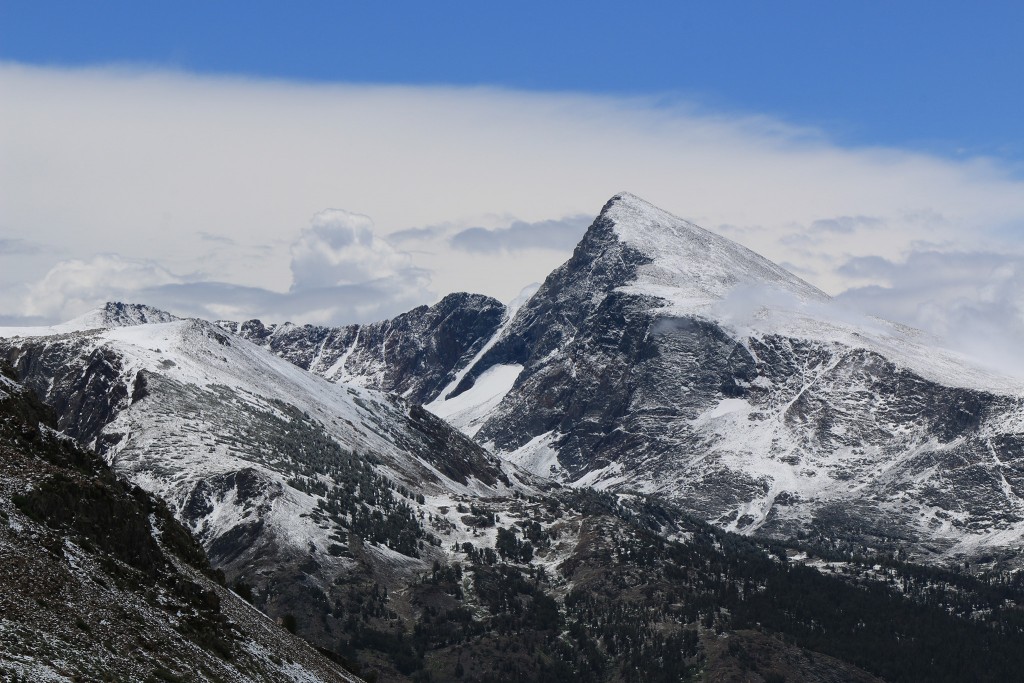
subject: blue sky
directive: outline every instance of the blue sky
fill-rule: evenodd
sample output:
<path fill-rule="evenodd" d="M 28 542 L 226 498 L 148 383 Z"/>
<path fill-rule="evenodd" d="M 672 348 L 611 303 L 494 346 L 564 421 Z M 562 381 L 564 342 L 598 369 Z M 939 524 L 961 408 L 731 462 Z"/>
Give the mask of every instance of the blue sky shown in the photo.
<path fill-rule="evenodd" d="M 351 83 L 486 85 L 530 90 L 663 96 L 713 110 L 760 114 L 820 129 L 841 143 L 909 147 L 953 157 L 990 155 L 1016 165 L 1024 161 L 1024 3 L 1010 2 L 559 2 L 101 2 L 5 2 L 0 3 L 0 59 L 49 66 L 137 64 L 204 73 Z"/>
<path fill-rule="evenodd" d="M 605 200 L 624 189 L 760 252 L 857 310 L 922 327 L 954 347 L 1024 374 L 1018 351 L 1024 319 L 1024 3 L 872 2 L 517 2 L 0 2 L 0 325 L 47 324 L 68 319 L 108 300 L 128 300 L 209 318 L 336 323 L 381 319 L 456 291 L 476 291 L 508 301 L 563 262 Z"/>

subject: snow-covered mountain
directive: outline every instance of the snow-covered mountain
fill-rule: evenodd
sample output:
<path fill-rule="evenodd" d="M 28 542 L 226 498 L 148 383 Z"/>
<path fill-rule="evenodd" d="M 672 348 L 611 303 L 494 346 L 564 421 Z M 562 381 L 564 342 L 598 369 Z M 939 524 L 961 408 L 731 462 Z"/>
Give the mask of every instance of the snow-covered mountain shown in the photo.
<path fill-rule="evenodd" d="M 440 509 L 455 509 L 456 500 L 484 501 L 536 492 L 532 477 L 503 462 L 419 406 L 375 390 L 331 383 L 207 322 L 153 314 L 152 310 L 113 304 L 82 319 L 80 327 L 0 330 L 0 356 L 8 360 L 26 384 L 57 411 L 59 428 L 100 452 L 119 474 L 167 501 L 176 515 L 201 541 L 214 565 L 255 592 L 255 602 L 276 618 L 288 614 L 298 619 L 303 635 L 324 646 L 335 647 L 343 631 L 341 616 L 331 618 L 331 606 L 352 587 L 337 577 L 372 583 L 373 575 L 414 576 L 447 555 L 447 548 L 473 535 L 473 527 L 444 520 Z"/>
<path fill-rule="evenodd" d="M 827 297 L 749 252 L 658 212 L 632 197 L 619 197 L 601 215 L 570 262 L 524 300 L 507 308 L 481 296 L 457 295 L 393 321 L 345 330 L 190 321 L 142 307 L 114 303 L 58 328 L 0 330 L 0 355 L 56 412 L 60 427 L 103 455 L 117 473 L 164 498 L 175 517 L 193 532 L 234 590 L 344 666 L 380 680 L 669 680 L 701 675 L 715 680 L 744 675 L 816 681 L 898 679 L 1007 680 L 1022 667 L 1016 612 L 1024 597 L 1019 575 L 994 573 L 981 578 L 898 563 L 865 551 L 863 545 L 942 549 L 906 520 L 928 495 L 946 495 L 932 520 L 957 505 L 972 504 L 971 514 L 993 513 L 986 478 L 999 471 L 1013 493 L 1013 427 L 1016 393 L 981 373 L 941 381 L 960 361 L 937 354 L 910 369 L 881 354 L 927 348 L 912 333 L 878 323 L 861 347 L 851 345 L 865 329 L 830 314 Z M 7 524 L 20 544 L 14 566 L 39 566 L 61 544 L 22 518 L 78 505 L 81 485 L 54 499 L 28 466 L 9 479 L 27 496 L 0 509 L 0 544 Z M 616 221 L 644 214 L 646 236 L 671 219 L 665 233 L 716 256 L 715 268 L 691 270 L 624 242 Z M 763 523 L 715 512 L 755 501 L 799 464 L 799 475 L 822 486 L 819 497 L 777 494 Z M 65 558 L 76 573 L 87 628 L 110 629 L 82 554 L 65 543 Z M 106 508 L 55 520 L 81 525 L 119 552 L 126 519 Z M 202 604 L 203 596 L 178 586 L 142 594 L 174 626 L 186 612 L 171 592 Z M 823 538 L 785 543 L 743 539 L 685 514 L 708 515 L 721 526 L 798 536 L 807 529 Z M 575 485 L 561 487 L 496 457 L 438 418 L 440 413 L 521 464 Z M 740 317 L 733 293 L 771 282 L 771 304 Z M 955 462 L 987 437 L 1001 462 L 964 473 Z M 893 492 L 855 484 L 907 483 L 884 530 L 871 502 Z M 919 479 L 885 478 L 881 462 L 897 475 L 926 456 L 932 460 Z M 232 620 L 266 621 L 222 590 Z M 0 662 L 24 637 L 0 623 Z M 256 658 L 295 673 L 298 654 L 284 659 L 256 648 Z M 925 488 L 944 475 L 979 496 Z M 204 656 L 183 648 L 163 677 Z M 431 410 L 374 388 L 381 385 L 423 398 Z M 781 335 L 777 320 L 800 321 L 803 338 Z M 68 441 L 50 428 L 20 438 Z M 1002 425 L 1004 440 L 981 433 L 986 423 Z M 906 441 L 916 437 L 929 449 L 906 454 Z M 972 549 L 1009 548 L 1008 536 Z M 149 528 L 172 529 L 166 510 Z M 67 623 L 52 632 L 66 640 L 75 633 Z M 982 535 L 950 524 L 962 540 Z M 21 389 L 2 379 L 0 397 Z M 132 625 L 135 643 L 154 645 Z M 317 375 L 333 368 L 339 384 Z M 181 641 L 163 628 L 162 642 Z"/>
<path fill-rule="evenodd" d="M 506 315 L 505 305 L 485 295 L 450 294 L 432 307 L 422 306 L 392 319 L 376 323 L 335 328 L 309 325 L 299 326 L 290 324 L 266 326 L 256 319 L 245 322 L 218 321 L 222 328 L 271 349 L 275 353 L 301 367 L 334 382 L 359 385 L 399 394 L 412 401 L 422 403 L 441 392 L 450 382 L 457 370 L 467 364 L 500 326 Z"/>
<path fill-rule="evenodd" d="M 1024 387 L 1018 380 L 978 368 L 916 330 L 846 311 L 813 286 L 747 249 L 623 192 L 607 203 L 567 263 L 554 271 L 526 303 L 501 315 L 493 304 L 480 314 L 480 299 L 458 294 L 443 301 L 445 314 L 463 321 L 479 315 L 481 325 L 459 325 L 465 336 L 444 365 L 422 360 L 435 380 L 410 394 L 490 449 L 523 468 L 578 486 L 659 493 L 726 529 L 786 537 L 811 536 L 906 552 L 926 561 L 946 562 L 1019 550 L 1024 536 Z M 299 346 L 278 335 L 272 350 L 328 377 L 339 376 L 372 387 L 412 386 L 402 370 L 416 361 L 392 362 L 387 348 L 430 348 L 435 338 L 425 329 L 408 338 L 393 334 L 371 363 L 352 363 L 355 344 L 326 341 L 319 351 L 331 348 L 332 373 L 322 372 Z M 293 337 L 317 328 L 288 328 Z M 331 339 L 330 331 L 318 330 L 317 339 Z M 395 329 L 385 321 L 373 329 Z"/>

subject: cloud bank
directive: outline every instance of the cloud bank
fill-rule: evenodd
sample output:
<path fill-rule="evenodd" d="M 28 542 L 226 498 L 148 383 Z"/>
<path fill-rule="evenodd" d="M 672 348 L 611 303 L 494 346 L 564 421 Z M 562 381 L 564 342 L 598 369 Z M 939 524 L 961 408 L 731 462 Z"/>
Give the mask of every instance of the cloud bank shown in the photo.
<path fill-rule="evenodd" d="M 490 229 L 479 227 L 469 228 L 458 232 L 449 238 L 449 245 L 458 250 L 479 253 L 496 253 L 521 251 L 529 249 L 551 249 L 563 252 L 571 251 L 583 236 L 587 228 L 593 220 L 593 216 L 584 214 L 565 218 L 560 220 L 549 220 L 530 223 L 522 221 L 515 221 L 506 228 Z"/>
<path fill-rule="evenodd" d="M 962 329 L 1002 339 L 1018 332 L 1021 255 L 1024 251 L 1024 181 L 993 159 L 953 160 L 892 148 L 843 148 L 825 134 L 755 115 L 709 111 L 677 98 L 618 98 L 477 88 L 348 86 L 222 78 L 140 69 L 47 69 L 0 63 L 0 317 L 58 321 L 106 298 L 124 298 L 164 306 L 178 313 L 338 323 L 388 316 L 455 290 L 477 291 L 507 300 L 565 260 L 588 222 L 615 191 L 627 190 L 783 263 L 822 289 L 878 313 L 952 334 Z"/>
<path fill-rule="evenodd" d="M 927 249 L 912 252 L 900 262 L 872 256 L 853 259 L 839 267 L 845 273 L 871 283 L 844 291 L 838 298 L 847 305 L 886 319 L 901 321 L 931 332 L 945 341 L 946 345 L 963 352 L 996 369 L 1024 377 L 1024 360 L 1020 353 L 1020 343 L 1024 336 L 1024 259 L 1018 254 L 975 251 L 942 251 Z"/>
<path fill-rule="evenodd" d="M 101 254 L 87 260 L 73 259 L 59 262 L 30 288 L 21 316 L 6 316 L 7 324 L 26 324 L 64 320 L 113 300 L 143 302 L 184 315 L 242 320 L 257 317 L 329 324 L 354 321 L 365 322 L 390 316 L 419 304 L 429 294 L 429 273 L 411 265 L 410 257 L 375 236 L 370 217 L 332 208 L 318 213 L 290 246 L 292 282 L 287 292 L 204 279 L 204 273 L 174 274 L 153 260 L 125 258 L 117 254 Z"/>

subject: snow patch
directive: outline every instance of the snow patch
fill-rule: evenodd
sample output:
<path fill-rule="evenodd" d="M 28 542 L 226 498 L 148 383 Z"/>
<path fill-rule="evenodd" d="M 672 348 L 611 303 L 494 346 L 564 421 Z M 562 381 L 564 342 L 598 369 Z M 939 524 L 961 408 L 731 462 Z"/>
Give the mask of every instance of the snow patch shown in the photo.
<path fill-rule="evenodd" d="M 602 468 L 590 471 L 571 483 L 572 488 L 592 488 L 598 490 L 606 490 L 618 484 L 628 481 L 629 477 L 625 473 L 622 463 L 613 463 Z"/>
<path fill-rule="evenodd" d="M 423 407 L 436 415 L 471 437 L 481 428 L 484 422 L 512 388 L 523 368 L 521 364 L 494 365 L 479 376 L 471 388 L 456 396 L 446 400 L 443 393 L 436 399 Z"/>
<path fill-rule="evenodd" d="M 560 436 L 553 431 L 538 436 L 514 451 L 500 454 L 502 458 L 527 471 L 538 476 L 557 479 L 561 469 L 558 459 L 558 453 L 553 444 Z"/>
<path fill-rule="evenodd" d="M 700 415 L 693 423 L 701 425 L 709 421 L 723 416 L 742 411 L 748 412 L 753 408 L 746 399 L 740 398 L 727 398 L 721 400 L 718 404 Z"/>

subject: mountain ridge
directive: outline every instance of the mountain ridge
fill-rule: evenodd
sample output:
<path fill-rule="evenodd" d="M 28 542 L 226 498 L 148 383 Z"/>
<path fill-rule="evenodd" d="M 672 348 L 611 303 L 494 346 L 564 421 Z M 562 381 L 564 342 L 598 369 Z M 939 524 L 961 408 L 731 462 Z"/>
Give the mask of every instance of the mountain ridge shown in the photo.
<path fill-rule="evenodd" d="M 565 264 L 555 269 L 527 302 L 465 340 L 478 354 L 461 362 L 444 394 L 421 390 L 416 398 L 503 457 L 535 473 L 577 486 L 655 492 L 689 502 L 689 511 L 732 530 L 789 536 L 839 533 L 877 548 L 913 552 L 922 561 L 949 562 L 1017 546 L 1024 531 L 1023 482 L 1014 468 L 1020 457 L 1024 392 L 1018 379 L 979 369 L 911 329 L 846 312 L 817 289 L 746 249 L 622 192 L 607 203 Z M 662 246 L 681 235 L 684 246 Z M 381 354 L 376 373 L 390 362 Z M 722 272 L 737 263 L 740 273 Z M 369 386 L 380 380 L 362 375 Z"/>
<path fill-rule="evenodd" d="M 636 250 L 652 261 L 640 267 L 635 280 L 627 286 L 637 293 L 651 294 L 674 302 L 676 311 L 691 306 L 698 310 L 706 304 L 723 298 L 739 284 L 765 286 L 791 293 L 802 301 L 829 301 L 830 297 L 817 288 L 742 245 L 667 212 L 631 193 L 621 192 L 612 197 L 602 209 L 597 219 L 610 221 L 613 230 L 621 243 Z"/>
<path fill-rule="evenodd" d="M 1000 573 L 985 580 L 859 557 L 838 549 L 820 551 L 747 541 L 697 521 L 655 498 L 555 488 L 501 499 L 455 498 L 442 506 L 428 502 L 432 522 L 453 543 L 429 565 L 387 550 L 356 533 L 325 556 L 312 548 L 298 556 L 299 572 L 271 574 L 277 587 L 269 604 L 259 575 L 269 568 L 247 557 L 252 574 L 231 581 L 236 590 L 279 618 L 279 624 L 318 644 L 329 657 L 379 680 L 579 680 L 670 681 L 685 677 L 733 678 L 755 672 L 767 679 L 876 681 L 871 672 L 896 680 L 997 680 L 1020 668 L 1014 607 L 1022 601 L 1019 581 Z M 73 629 L 66 618 L 60 636 L 82 641 L 75 631 L 108 633 L 103 609 L 95 600 L 108 594 L 90 585 L 77 593 L 79 618 Z M 153 413 L 165 408 L 193 422 L 159 382 L 171 380 L 153 373 L 132 408 Z M 249 649 L 264 665 L 281 667 L 294 683 L 312 681 L 297 668 L 317 662 L 308 651 L 279 660 L 263 646 Z M 281 631 L 223 590 L 216 591 L 231 618 L 249 629 L 259 623 L 265 636 Z M 247 507 L 263 507 L 249 468 L 233 469 L 230 493 Z M 181 646 L 152 670 L 152 680 L 172 680 L 199 658 Z M 23 652 L 24 634 L 8 632 L 0 619 L 0 670 L 7 674 L 8 654 Z M 14 671 L 37 674 L 52 655 L 32 649 L 14 659 Z M 86 528 L 107 537 L 131 516 L 87 515 Z M 25 521 L 7 512 L 0 516 L 0 543 L 8 527 L 24 537 Z M 311 494 L 333 457 L 294 484 Z M 153 465 L 171 466 L 188 451 L 186 444 L 173 445 Z M 86 673 L 103 676 L 121 665 L 85 658 Z M 1007 609 L 982 623 L 973 616 L 992 605 Z M 181 618 L 188 613 L 165 595 L 157 602 Z M 234 435 L 244 443 L 261 444 L 236 421 Z M 337 617 L 339 629 L 326 639 L 318 625 Z M 185 591 L 200 608 L 209 611 L 212 597 Z M 48 515 L 31 495 L 16 506 Z M 332 595 L 311 603 L 309 596 L 327 588 L 319 579 L 329 579 Z M 84 559 L 74 546 L 65 548 L 81 573 Z M 137 641 L 151 647 L 161 631 L 151 629 Z M 35 601 L 33 618 L 50 613 L 49 603 Z M 368 554 L 388 561 L 374 565 L 357 564 Z M 32 561 L 45 561 L 49 551 L 36 549 Z M 320 573 L 329 556 L 340 562 Z M 207 355 L 204 362 L 215 367 L 222 359 Z M 311 515 L 326 522 L 319 504 Z M 988 663 L 976 656 L 983 651 L 996 660 Z M 174 478 L 173 468 L 153 475 Z M 231 571 L 230 557 L 216 563 Z M 379 493 L 365 491 L 364 504 Z M 189 524 L 190 510 L 177 512 Z M 237 541 L 251 542 L 247 529 Z M 201 394 L 185 397 L 194 406 Z M 215 492 L 218 478 L 206 477 Z M 37 439 L 22 429 L 20 439 Z M 291 515 L 301 525 L 301 508 Z M 80 491 L 71 504 L 82 506 Z"/>
<path fill-rule="evenodd" d="M 329 606 L 370 598 L 374 575 L 411 579 L 445 553 L 438 548 L 454 523 L 434 518 L 438 508 L 454 507 L 453 497 L 478 501 L 537 492 L 534 477 L 505 464 L 428 412 L 393 395 L 359 387 L 334 385 L 208 322 L 192 319 L 157 322 L 55 333 L 49 328 L 0 339 L 0 356 L 9 360 L 26 383 L 59 412 L 61 428 L 100 452 L 122 477 L 165 500 L 177 518 L 195 535 L 232 585 L 243 585 L 256 604 L 274 618 L 297 620 L 301 636 L 336 653 L 348 641 L 347 610 Z M 383 616 L 379 597 L 349 607 Z M 353 583 L 333 580 L 352 575 Z"/>
<path fill-rule="evenodd" d="M 480 295 L 456 294 L 388 321 L 349 328 L 267 327 L 256 321 L 217 325 L 252 341 L 316 375 L 402 393 L 449 420 L 482 445 L 529 472 L 575 486 L 656 493 L 680 502 L 692 513 L 734 531 L 792 538 L 803 533 L 857 539 L 878 551 L 909 552 L 921 561 L 949 563 L 980 556 L 1006 556 L 1024 537 L 1024 480 L 1016 469 L 1022 457 L 1024 395 L 1014 382 L 978 372 L 898 326 L 867 326 L 835 314 L 828 297 L 759 256 L 625 193 L 610 199 L 566 263 L 554 270 L 532 296 L 514 311 Z M 764 273 L 769 282 L 783 282 L 784 304 L 770 296 L 748 308 L 746 325 L 720 307 Z M 673 299 L 689 269 L 704 269 L 705 281 Z M 679 237 L 690 244 L 656 253 L 649 246 Z M 744 263 L 739 276 L 717 278 L 725 263 Z"/>

